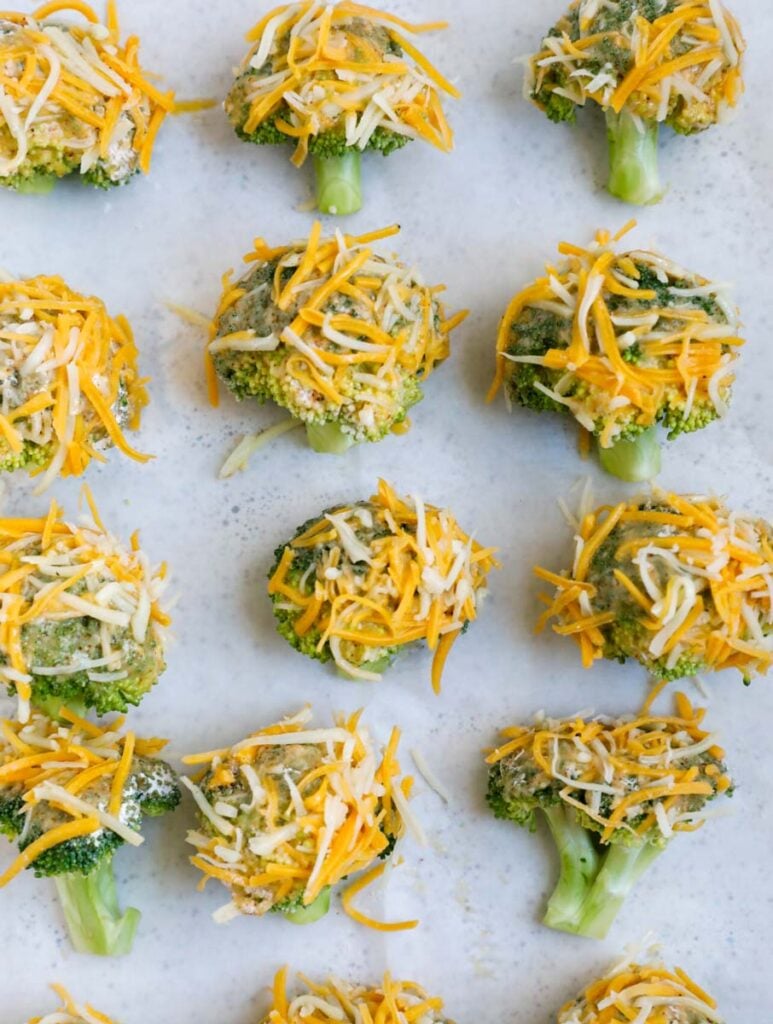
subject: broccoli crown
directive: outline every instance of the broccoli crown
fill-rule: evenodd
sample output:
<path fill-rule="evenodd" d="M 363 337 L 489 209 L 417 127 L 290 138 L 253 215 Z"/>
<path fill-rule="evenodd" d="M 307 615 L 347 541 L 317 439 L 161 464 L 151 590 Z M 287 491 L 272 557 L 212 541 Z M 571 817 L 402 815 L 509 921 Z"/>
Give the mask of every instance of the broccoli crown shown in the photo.
<path fill-rule="evenodd" d="M 402 647 L 426 640 L 438 659 L 445 657 L 439 638 L 443 629 L 456 636 L 475 616 L 479 593 L 485 589 L 488 571 L 495 566 L 492 553 L 473 560 L 475 546 L 448 512 L 420 504 L 423 523 L 418 534 L 415 499 L 399 499 L 382 480 L 378 493 L 369 500 L 332 508 L 299 527 L 292 539 L 276 549 L 274 564 L 269 574 L 269 588 L 279 631 L 295 649 L 325 662 L 331 658 L 346 676 L 367 680 L 378 679 Z M 425 532 L 438 538 L 430 557 L 422 540 Z M 393 566 L 403 565 L 403 589 L 395 583 Z M 439 677 L 433 669 L 433 680 L 437 686 Z"/>
<path fill-rule="evenodd" d="M 0 375 L 3 381 L 3 394 L 11 421 L 0 443 L 0 472 L 27 471 L 34 475 L 44 470 L 41 485 L 44 490 L 56 476 L 81 475 L 96 456 L 114 444 L 138 462 L 149 458 L 135 451 L 124 437 L 124 428 L 137 429 L 148 395 L 138 370 L 138 353 L 128 324 L 122 317 L 112 318 L 101 299 L 77 293 L 58 277 L 40 276 L 28 279 L 8 280 L 0 283 L 0 329 L 18 339 L 0 351 Z M 78 410 L 64 440 L 55 422 L 62 401 L 70 402 L 71 371 L 76 371 L 79 384 Z M 61 354 L 53 359 L 53 338 L 61 336 L 71 339 Z"/>
<path fill-rule="evenodd" d="M 320 243 L 318 226 L 307 243 L 296 243 L 280 250 L 257 249 L 253 267 L 235 289 L 229 283 L 214 324 L 209 352 L 219 377 L 238 399 L 271 400 L 311 428 L 335 425 L 351 443 L 378 441 L 404 425 L 410 409 L 423 398 L 422 383 L 449 354 L 451 329 L 432 289 L 420 283 L 418 275 L 397 261 L 390 262 L 368 250 L 362 272 L 363 254 L 350 252 L 343 238 Z M 396 300 L 396 286 L 403 297 Z"/>
<path fill-rule="evenodd" d="M 548 609 L 543 624 L 558 610 L 557 631 L 578 636 L 574 623 L 583 618 L 588 626 L 578 635 L 586 666 L 599 656 L 619 661 L 638 660 L 654 677 L 670 680 L 708 670 L 738 667 L 746 680 L 770 667 L 765 636 L 773 630 L 773 621 L 764 591 L 748 588 L 749 557 L 764 571 L 773 563 L 770 523 L 736 516 L 719 500 L 676 495 L 656 490 L 651 498 L 635 498 L 612 509 L 598 509 L 586 522 L 582 546 L 568 579 L 586 590 L 584 601 L 565 601 L 566 587 L 558 587 L 558 604 Z M 711 581 L 716 578 L 745 596 L 734 599 L 735 615 Z"/>
<path fill-rule="evenodd" d="M 35 849 L 36 855 L 27 866 L 38 876 L 89 875 L 111 860 L 113 853 L 125 841 L 122 829 L 140 831 L 143 815 L 158 816 L 177 807 L 181 795 L 176 774 L 168 764 L 153 755 L 160 744 L 132 739 L 133 748 L 126 749 L 127 739 L 108 729 L 98 729 L 68 712 L 60 724 L 35 711 L 27 723 L 4 721 L 4 739 L 0 745 L 0 832 L 17 841 L 20 851 Z M 50 763 L 50 754 L 31 758 L 23 752 L 27 749 L 53 752 L 57 760 L 57 770 L 39 782 L 41 764 Z M 70 836 L 67 829 L 74 824 L 74 815 L 87 823 L 90 815 L 95 820 L 89 831 Z M 39 851 L 37 845 L 41 840 L 62 830 L 62 839 Z M 115 779 L 122 778 L 118 808 L 113 806 Z M 101 816 L 110 812 L 109 820 Z"/>
<path fill-rule="evenodd" d="M 233 905 L 240 913 L 253 915 L 279 911 L 298 923 L 310 923 L 327 912 L 330 887 L 391 853 L 404 827 L 394 796 L 396 764 L 393 759 L 398 735 L 394 734 L 380 764 L 367 730 L 359 725 L 359 715 L 347 719 L 340 717 L 335 728 L 314 730 L 314 742 L 304 728 L 310 717 L 309 709 L 255 734 L 232 749 L 215 754 L 199 786 L 185 782 L 196 793 L 200 814 L 200 830 L 189 834 L 188 840 L 198 851 L 191 861 L 207 874 L 213 874 L 230 888 Z M 294 864 L 295 871 L 287 876 L 274 870 L 277 861 Z M 322 819 L 334 824 L 332 835 L 315 822 Z M 279 745 L 271 739 L 281 733 L 285 742 Z M 330 776 L 329 765 L 336 765 L 336 776 Z M 329 849 L 340 850 L 328 858 Z M 375 831 L 368 822 L 377 822 Z"/>
<path fill-rule="evenodd" d="M 157 123 L 173 105 L 172 93 L 161 99 L 142 74 L 125 79 L 124 70 L 135 62 L 128 50 L 136 45 L 129 40 L 125 45 L 110 31 L 98 35 L 85 26 L 43 22 L 43 30 L 33 16 L 0 20 L 0 61 L 18 104 L 14 124 L 0 116 L 0 156 L 5 170 L 0 176 L 0 185 L 24 192 L 45 191 L 56 179 L 77 173 L 87 183 L 103 189 L 127 183 L 139 170 L 148 171 Z M 102 92 L 94 75 L 83 78 L 79 69 L 92 65 L 95 58 L 111 66 L 110 74 L 123 85 L 120 98 L 113 95 L 114 89 Z M 69 54 L 69 66 L 53 67 L 49 58 L 51 46 Z M 78 94 L 78 109 L 74 109 L 65 94 L 74 88 Z M 110 109 L 110 127 L 103 127 L 106 111 Z M 118 98 L 121 102 L 117 111 L 112 110 Z M 28 68 L 35 68 L 30 78 Z M 52 73 L 55 79 L 50 89 Z"/>
<path fill-rule="evenodd" d="M 742 87 L 740 59 L 745 47 L 739 28 L 728 11 L 723 13 L 724 24 L 712 26 L 723 32 L 723 42 L 712 47 L 710 69 L 706 65 L 706 47 L 702 34 L 708 12 L 698 9 L 688 0 L 625 0 L 601 6 L 589 18 L 581 14 L 579 0 L 575 0 L 568 11 L 546 35 L 540 51 L 532 57 L 527 78 L 527 92 L 552 121 L 574 121 L 577 107 L 592 101 L 604 110 L 618 115 L 623 110 L 646 122 L 667 123 L 679 133 L 694 134 L 720 121 L 724 109 L 735 104 Z M 633 81 L 627 77 L 634 67 L 640 20 L 656 23 L 669 15 L 681 16 L 676 32 L 669 32 L 668 45 L 653 47 L 645 67 L 646 73 Z M 669 77 L 660 70 L 675 60 L 682 61 L 680 71 L 691 87 L 685 90 L 672 88 Z M 588 40 L 580 49 L 573 44 Z"/>
<path fill-rule="evenodd" d="M 430 85 L 421 68 L 424 59 L 404 50 L 397 33 L 374 13 L 362 7 L 357 15 L 334 26 L 331 48 L 321 36 L 324 18 L 315 19 L 298 33 L 297 22 L 302 13 L 291 14 L 277 30 L 263 23 L 256 43 L 243 62 L 225 103 L 226 111 L 239 137 L 252 143 L 272 145 L 293 141 L 297 144 L 293 162 L 301 165 L 309 154 L 324 158 L 339 157 L 348 151 L 379 150 L 385 157 L 415 138 L 422 138 L 447 152 L 453 145 L 453 136 L 442 109 L 440 94 L 458 95 L 455 89 L 438 75 Z M 337 69 L 358 72 L 358 81 L 368 88 L 342 95 L 337 74 Z M 372 100 L 371 86 L 381 82 L 388 93 L 391 110 L 388 114 Z M 319 66 L 319 48 L 326 47 L 324 67 Z M 301 101 L 289 103 L 285 94 L 291 90 Z M 294 48 L 291 70 L 287 54 L 292 41 Z M 288 90 L 279 89 L 276 82 L 284 76 Z M 258 51 L 263 61 L 258 67 Z M 263 30 L 271 35 L 264 39 Z"/>
<path fill-rule="evenodd" d="M 617 254 L 603 231 L 588 250 L 562 245 L 559 251 L 570 254 L 566 260 L 515 297 L 503 322 L 498 343 L 498 372 L 495 388 L 503 381 L 510 401 L 534 410 L 569 413 L 607 449 L 622 441 L 632 441 L 658 423 L 664 425 L 670 440 L 683 433 L 701 429 L 728 410 L 734 378 L 732 369 L 738 343 L 736 315 L 717 287 L 656 254 L 638 251 Z"/>
<path fill-rule="evenodd" d="M 3 680 L 25 703 L 30 699 L 56 717 L 62 704 L 94 708 L 100 715 L 139 704 L 164 669 L 163 623 L 168 621 L 159 606 L 165 569 L 151 570 L 142 551 L 126 548 L 92 518 L 77 526 L 58 518 L 55 506 L 49 518 L 37 520 L 7 520 L 8 527 L 0 538 L 0 550 L 6 550 L 9 557 L 7 568 L 17 577 L 8 587 L 18 596 L 19 652 L 0 642 L 0 679 L 4 666 L 14 666 L 23 676 L 12 675 Z M 92 594 L 100 594 L 100 603 L 93 602 Z"/>
<path fill-rule="evenodd" d="M 659 1021 L 672 1021 L 679 1024 L 710 1024 L 718 1020 L 716 1002 L 681 969 L 671 970 L 659 959 L 641 964 L 627 960 L 599 980 L 591 983 L 574 999 L 567 1003 L 558 1014 L 558 1024 L 599 1024 L 603 1021 L 615 1022 L 633 1018 L 631 1014 L 636 1013 L 641 1024 L 655 1024 Z M 653 1003 L 644 995 L 655 984 L 657 988 L 657 1002 Z M 613 1006 L 626 1008 L 609 1018 L 608 1009 Z"/>

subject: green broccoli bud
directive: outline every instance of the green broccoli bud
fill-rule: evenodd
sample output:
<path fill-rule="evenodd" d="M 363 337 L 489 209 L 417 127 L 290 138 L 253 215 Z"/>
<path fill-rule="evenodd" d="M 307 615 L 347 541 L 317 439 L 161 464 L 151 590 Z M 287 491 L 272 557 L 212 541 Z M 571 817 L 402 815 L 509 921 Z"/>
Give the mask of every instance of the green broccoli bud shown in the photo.
<path fill-rule="evenodd" d="M 624 110 L 618 115 L 609 109 L 606 113 L 610 166 L 610 176 L 608 186 L 610 193 L 626 202 L 638 205 L 645 205 L 658 202 L 662 195 L 658 167 L 658 146 L 659 126 L 656 121 L 642 121 Z"/>

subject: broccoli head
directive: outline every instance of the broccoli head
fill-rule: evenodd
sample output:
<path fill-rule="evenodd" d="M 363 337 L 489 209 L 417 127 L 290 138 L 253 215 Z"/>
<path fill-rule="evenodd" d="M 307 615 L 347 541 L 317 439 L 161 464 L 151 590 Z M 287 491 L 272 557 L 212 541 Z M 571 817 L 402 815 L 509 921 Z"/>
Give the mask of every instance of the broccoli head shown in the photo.
<path fill-rule="evenodd" d="M 773 570 L 773 529 L 767 521 L 744 518 L 731 512 L 719 499 L 666 493 L 655 488 L 651 497 L 634 499 L 590 513 L 580 525 L 575 561 L 568 574 L 559 576 L 537 567 L 535 575 L 556 585 L 555 598 L 546 598 L 548 606 L 539 623 L 539 630 L 555 617 L 554 631 L 578 642 L 586 668 L 600 657 L 618 661 L 637 660 L 657 679 L 671 680 L 727 668 L 737 668 L 746 680 L 768 671 L 772 660 L 769 638 L 773 624 L 766 579 Z"/>
<path fill-rule="evenodd" d="M 559 721 L 540 719 L 534 727 L 514 727 L 504 731 L 502 745 L 489 756 L 488 802 L 496 817 L 511 821 L 534 832 L 540 812 L 544 815 L 559 852 L 561 877 L 547 907 L 545 922 L 551 928 L 602 939 L 640 876 L 679 831 L 694 829 L 702 821 L 706 804 L 721 793 L 732 793 L 732 785 L 716 738 L 702 729 L 703 711 L 695 711 L 683 695 L 678 695 L 676 716 L 656 717 L 649 712 L 616 721 L 606 719 Z"/>
<path fill-rule="evenodd" d="M 648 952 L 653 958 L 643 963 L 635 962 L 628 956 L 602 978 L 589 984 L 577 997 L 566 1004 L 558 1013 L 557 1024 L 620 1024 L 634 1020 L 639 1024 L 659 1024 L 662 1020 L 679 1024 L 719 1024 L 716 1002 L 680 968 L 671 970 L 656 956 L 658 951 L 656 947 Z"/>
<path fill-rule="evenodd" d="M 0 111 L 0 185 L 25 193 L 46 193 L 58 179 L 77 173 L 86 183 L 105 189 L 126 184 L 139 170 L 147 174 L 157 132 L 165 115 L 174 108 L 174 94 L 162 94 L 148 81 L 136 60 L 137 40 L 134 36 L 122 44 L 117 24 L 101 25 L 96 14 L 74 5 L 73 12 L 89 18 L 81 25 L 20 14 L 0 16 L 0 61 L 8 84 Z"/>
<path fill-rule="evenodd" d="M 734 106 L 742 90 L 741 59 L 746 45 L 734 17 L 719 4 L 695 4 L 690 0 L 615 0 L 611 3 L 582 4 L 574 0 L 568 11 L 542 41 L 542 49 L 530 59 L 525 85 L 526 94 L 553 122 L 576 121 L 576 110 L 591 101 L 601 107 L 606 116 L 610 163 L 609 192 L 625 201 L 640 205 L 659 201 L 662 194 L 658 170 L 658 137 L 661 124 L 666 124 L 679 134 L 692 135 L 720 122 L 727 109 Z"/>
<path fill-rule="evenodd" d="M 331 1024 L 343 1022 L 350 1024 L 373 1019 L 388 1024 L 401 1024 L 405 1021 L 417 1020 L 424 1024 L 450 1024 L 443 1012 L 443 1001 L 431 995 L 413 981 L 400 981 L 387 974 L 378 986 L 353 985 L 332 976 L 324 982 L 312 982 L 305 976 L 299 975 L 297 990 L 292 995 L 288 993 L 287 972 L 285 968 L 277 973 L 272 990 L 273 998 L 271 1007 L 262 1019 L 262 1024 L 297 1024 L 313 1006 L 314 1019 L 320 1024 Z"/>
<path fill-rule="evenodd" d="M 279 632 L 300 652 L 324 662 L 332 659 L 343 675 L 360 680 L 379 680 L 401 648 L 423 641 L 435 652 L 432 673 L 433 685 L 439 689 L 444 662 L 453 642 L 475 617 L 487 586 L 487 575 L 496 565 L 493 549 L 484 549 L 463 532 L 451 513 L 423 503 L 417 496 L 401 499 L 381 480 L 378 493 L 369 500 L 333 508 L 301 526 L 289 542 L 277 548 L 268 584 Z"/>
<path fill-rule="evenodd" d="M 8 423 L 0 441 L 0 472 L 23 470 L 41 477 L 39 491 L 45 490 L 57 476 L 81 476 L 94 457 L 104 461 L 103 451 L 114 444 L 129 457 L 144 463 L 149 457 L 134 450 L 124 437 L 124 430 L 138 428 L 143 407 L 147 404 L 147 392 L 138 370 L 138 354 L 129 323 L 122 317 L 111 317 L 101 299 L 76 293 L 61 278 L 43 277 L 0 281 L 0 329 L 15 340 L 0 350 L 0 379 Z M 60 352 L 58 338 L 68 340 Z M 76 411 L 62 417 L 68 408 Z"/>
<path fill-rule="evenodd" d="M 165 567 L 151 569 L 143 552 L 135 544 L 127 549 L 100 523 L 96 509 L 77 526 L 63 520 L 55 503 L 44 519 L 5 519 L 0 527 L 0 551 L 5 552 L 4 569 L 8 592 L 16 596 L 11 612 L 6 612 L 10 630 L 0 642 L 0 680 L 19 695 L 23 719 L 28 713 L 29 700 L 55 718 L 64 704 L 79 710 L 93 707 L 100 715 L 138 705 L 164 670 L 164 630 L 169 621 L 159 604 L 165 585 Z"/>
<path fill-rule="evenodd" d="M 229 279 L 212 327 L 208 351 L 215 373 L 238 399 L 253 398 L 261 402 L 273 401 L 306 426 L 309 443 L 319 452 L 341 453 L 355 443 L 379 441 L 391 432 L 401 433 L 408 429 L 407 413 L 423 396 L 422 386 L 436 366 L 449 356 L 451 331 L 464 319 L 464 312 L 447 319 L 444 307 L 436 297 L 437 289 L 424 285 L 417 274 L 395 259 L 382 258 L 367 247 L 370 241 L 394 233 L 392 229 L 359 238 L 321 239 L 321 226 L 316 223 L 308 240 L 272 250 L 259 240 L 254 253 L 245 258 L 252 267 L 235 287 Z"/>
<path fill-rule="evenodd" d="M 35 711 L 27 724 L 5 721 L 0 745 L 0 831 L 18 844 L 20 856 L 0 878 L 0 888 L 26 867 L 38 877 L 54 878 L 73 946 L 79 952 L 107 956 L 129 953 L 141 914 L 135 909 L 120 911 L 111 861 L 117 849 L 125 843 L 136 846 L 143 842 L 140 832 L 144 816 L 156 817 L 176 808 L 181 796 L 176 774 L 168 764 L 155 756 L 165 743 L 139 740 L 132 733 L 122 736 L 108 727 L 101 730 L 64 709 L 60 724 Z M 56 769 L 45 769 L 54 760 Z M 43 751 L 29 755 L 24 750 Z"/>
<path fill-rule="evenodd" d="M 218 878 L 230 889 L 231 901 L 214 916 L 221 923 L 239 914 L 262 916 L 269 912 L 280 913 L 296 925 L 319 921 L 329 910 L 332 888 L 348 876 L 364 870 L 389 856 L 404 830 L 403 813 L 406 803 L 394 757 L 399 736 L 395 729 L 380 764 L 368 731 L 359 724 L 359 714 L 347 719 L 341 717 L 332 728 L 308 729 L 311 713 L 309 709 L 252 735 L 229 749 L 185 759 L 187 763 L 207 766 L 200 782 L 182 779 L 194 796 L 199 811 L 200 829 L 189 833 L 188 841 L 197 851 L 190 861 L 208 877 Z"/>
<path fill-rule="evenodd" d="M 563 261 L 514 297 L 502 321 L 497 342 L 497 374 L 489 398 L 504 384 L 507 400 L 534 410 L 569 413 L 597 440 L 602 467 L 629 483 L 653 478 L 660 470 L 660 451 L 656 428 L 662 425 L 671 441 L 680 434 L 699 430 L 727 413 L 734 379 L 734 364 L 740 344 L 738 315 L 721 288 L 656 253 L 636 250 L 619 254 L 607 232 L 598 232 L 595 243 L 586 249 L 564 243 L 559 248 Z"/>
<path fill-rule="evenodd" d="M 411 26 L 389 14 L 346 2 L 329 5 L 319 2 L 306 7 L 287 5 L 272 10 L 247 36 L 254 43 L 240 67 L 224 108 L 240 139 L 261 145 L 295 142 L 294 165 L 301 166 L 310 155 L 314 162 L 318 208 L 324 213 L 344 215 L 356 212 L 362 205 L 361 156 L 369 150 L 388 155 L 418 137 L 447 152 L 453 147 L 453 136 L 442 109 L 441 94 L 458 97 L 458 91 L 434 69 L 402 32 L 411 34 L 434 26 Z"/>

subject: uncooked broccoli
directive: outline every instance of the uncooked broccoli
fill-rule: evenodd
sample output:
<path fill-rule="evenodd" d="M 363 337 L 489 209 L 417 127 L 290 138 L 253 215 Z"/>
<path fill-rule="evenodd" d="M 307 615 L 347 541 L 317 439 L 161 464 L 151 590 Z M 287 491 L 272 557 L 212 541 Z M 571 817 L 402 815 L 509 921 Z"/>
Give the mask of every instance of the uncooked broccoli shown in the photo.
<path fill-rule="evenodd" d="M 252 735 L 230 748 L 184 758 L 186 764 L 206 766 L 198 784 L 185 777 L 182 781 L 193 794 L 199 813 L 200 830 L 189 832 L 188 841 L 197 851 L 190 861 L 209 878 L 218 879 L 230 889 L 231 901 L 213 915 L 222 924 L 241 914 L 261 916 L 269 912 L 281 913 L 294 924 L 311 924 L 325 915 L 330 907 L 331 890 L 345 878 L 372 867 L 390 856 L 410 817 L 407 807 L 408 784 L 396 777 L 400 770 L 395 758 L 400 733 L 395 729 L 380 762 L 368 732 L 359 722 L 360 715 L 339 718 L 332 728 L 309 728 L 310 708 Z M 360 880 L 343 896 L 344 909 L 357 920 L 367 921 L 348 901 L 363 886 Z"/>
<path fill-rule="evenodd" d="M 637 718 L 556 721 L 542 718 L 531 728 L 517 726 L 504 730 L 502 745 L 488 757 L 489 771 L 488 801 L 496 816 L 535 831 L 539 812 L 544 815 L 560 855 L 560 878 L 547 907 L 544 923 L 552 928 L 594 938 L 603 938 L 637 881 L 678 831 L 691 830 L 704 820 L 705 805 L 720 793 L 732 793 L 732 786 L 715 737 L 701 727 L 704 711 L 694 711 L 686 697 L 678 694 L 676 715 L 659 717 L 646 711 Z"/>
<path fill-rule="evenodd" d="M 745 681 L 768 670 L 773 659 L 770 640 L 773 622 L 767 579 L 773 575 L 773 529 L 767 521 L 748 519 L 731 512 L 719 499 L 702 496 L 685 496 L 654 490 L 652 497 L 629 500 L 590 512 L 578 526 L 573 567 L 561 576 L 538 567 L 535 574 L 557 588 L 540 620 L 539 630 L 555 617 L 554 632 L 571 637 L 580 647 L 583 663 L 587 668 L 599 657 L 617 661 L 638 660 L 655 678 L 669 680 L 729 668 L 739 669 Z"/>
<path fill-rule="evenodd" d="M 724 114 L 735 105 L 742 90 L 741 59 L 746 45 L 735 20 L 717 0 L 573 0 L 569 9 L 543 40 L 541 50 L 530 59 L 525 85 L 526 94 L 552 121 L 575 123 L 577 109 L 590 101 L 600 106 L 606 116 L 610 164 L 609 192 L 634 205 L 657 202 L 662 194 L 658 169 L 658 140 L 660 125 L 667 124 L 678 134 L 693 135 L 721 122 Z"/>
<path fill-rule="evenodd" d="M 380 481 L 378 493 L 369 500 L 336 507 L 301 526 L 292 539 L 275 550 L 276 561 L 269 575 L 269 589 L 280 634 L 299 652 L 324 662 L 332 659 L 343 675 L 360 680 L 378 680 L 402 647 L 425 641 L 434 653 L 432 680 L 437 691 L 450 647 L 476 616 L 486 590 L 488 573 L 497 566 L 492 548 L 485 549 L 463 531 L 450 512 L 426 504 L 417 496 L 400 499 L 385 481 Z"/>
<path fill-rule="evenodd" d="M 661 465 L 657 426 L 662 426 L 669 440 L 703 428 L 728 412 L 738 347 L 742 345 L 738 313 L 725 296 L 725 290 L 656 253 L 637 249 L 619 254 L 608 232 L 598 232 L 595 242 L 585 249 L 565 242 L 558 246 L 563 260 L 513 298 L 500 327 L 497 343 L 497 370 L 489 401 L 504 384 L 507 401 L 538 411 L 569 413 L 598 441 L 600 462 L 606 471 L 629 482 L 653 479 Z"/>
<path fill-rule="evenodd" d="M 126 547 L 104 528 L 93 502 L 91 513 L 76 525 L 61 518 L 61 511 L 54 502 L 47 518 L 5 519 L 0 524 L 0 550 L 3 554 L 4 591 L 8 595 L 2 616 L 3 632 L 0 636 L 0 682 L 19 695 L 21 720 L 27 717 L 30 701 L 55 718 L 64 704 L 78 711 L 88 707 L 102 714 L 138 705 L 164 670 L 164 632 L 169 620 L 158 604 L 165 588 L 166 567 L 151 569 L 135 535 L 133 547 Z"/>
<path fill-rule="evenodd" d="M 437 294 L 440 288 L 425 285 L 418 274 L 394 257 L 385 258 L 372 251 L 371 242 L 397 233 L 397 227 L 359 237 L 321 238 L 321 225 L 316 223 L 308 240 L 273 249 L 258 239 L 254 252 L 245 257 L 251 268 L 236 285 L 227 276 L 223 295 L 213 323 L 207 355 L 216 374 L 238 399 L 253 398 L 261 402 L 273 401 L 305 425 L 309 444 L 319 452 L 340 454 L 356 443 L 380 441 L 391 432 L 401 433 L 409 429 L 408 412 L 423 396 L 422 386 L 434 369 L 449 356 L 451 331 L 466 317 L 464 312 L 448 318 Z"/>
<path fill-rule="evenodd" d="M 174 93 L 161 93 L 138 65 L 136 36 L 122 44 L 113 4 L 105 25 L 82 0 L 72 4 L 65 2 L 44 5 L 30 15 L 13 12 L 0 13 L 0 60 L 5 82 L 0 101 L 0 185 L 28 193 L 49 192 L 58 179 L 76 173 L 88 184 L 104 189 L 125 184 L 139 171 L 148 173 L 155 140 L 162 121 L 174 106 Z M 68 11 L 85 19 L 84 24 L 70 24 L 61 20 Z"/>
<path fill-rule="evenodd" d="M 405 35 L 446 27 L 444 23 L 412 25 L 385 12 L 346 1 L 333 4 L 307 0 L 271 10 L 247 35 L 252 47 L 242 63 L 224 108 L 240 139 L 257 144 L 268 145 L 293 142 L 296 146 L 292 161 L 299 168 L 311 154 L 315 166 L 317 205 L 321 213 L 351 215 L 362 207 L 361 156 L 368 150 L 388 155 L 418 137 L 447 152 L 453 147 L 453 135 L 442 110 L 441 93 L 458 98 L 459 92 L 433 68 Z"/>
<path fill-rule="evenodd" d="M 106 956 L 124 955 L 130 951 L 140 916 L 139 910 L 120 911 L 112 866 L 113 853 L 126 842 L 135 847 L 143 843 L 140 833 L 143 816 L 159 816 L 174 809 L 181 799 L 177 778 L 170 766 L 155 756 L 164 745 L 163 741 L 138 739 L 131 733 L 121 736 L 109 726 L 102 730 L 64 709 L 58 723 L 35 711 L 27 724 L 3 721 L 0 742 L 0 830 L 19 846 L 19 856 L 0 877 L 1 888 L 27 867 L 38 877 L 53 877 L 73 945 L 78 952 Z"/>
<path fill-rule="evenodd" d="M 557 1024 L 628 1024 L 633 1021 L 640 1024 L 721 1024 L 716 1001 L 680 968 L 670 969 L 659 959 L 656 948 L 647 953 L 652 957 L 645 962 L 638 962 L 638 953 L 627 956 L 602 978 L 589 984 L 579 995 L 564 1006 L 558 1014 Z"/>
<path fill-rule="evenodd" d="M 407 1021 L 416 1021 L 420 1024 L 450 1024 L 443 1012 L 443 1000 L 433 996 L 413 981 L 399 981 L 387 973 L 379 985 L 372 987 L 351 984 L 332 976 L 324 982 L 311 982 L 303 975 L 299 976 L 297 991 L 289 995 L 287 981 L 287 968 L 277 972 L 273 985 L 271 1006 L 262 1019 L 262 1024 L 304 1024 L 311 1012 L 317 1024 L 360 1024 L 364 1021 L 377 1021 L 381 1024 L 403 1024 Z"/>
<path fill-rule="evenodd" d="M 139 428 L 141 411 L 148 401 L 145 383 L 139 376 L 137 350 L 130 326 L 123 316 L 111 317 L 101 299 L 74 292 L 61 278 L 41 276 L 29 279 L 5 279 L 0 282 L 0 332 L 14 340 L 0 348 L 0 384 L 2 388 L 4 425 L 0 440 L 0 472 L 27 471 L 40 477 L 38 492 L 48 487 L 57 476 L 81 476 L 94 458 L 104 461 L 104 450 L 114 445 L 136 461 L 145 462 L 150 458 L 132 449 L 124 435 L 124 430 Z"/>

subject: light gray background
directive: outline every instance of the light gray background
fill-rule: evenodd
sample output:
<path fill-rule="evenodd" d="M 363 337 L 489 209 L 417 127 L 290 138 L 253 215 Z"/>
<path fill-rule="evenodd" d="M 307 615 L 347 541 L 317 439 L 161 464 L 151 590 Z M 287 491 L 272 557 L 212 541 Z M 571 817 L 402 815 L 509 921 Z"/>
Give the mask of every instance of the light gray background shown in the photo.
<path fill-rule="evenodd" d="M 386 937 L 355 925 L 337 906 L 324 923 L 304 932 L 273 918 L 215 926 L 209 914 L 228 897 L 215 883 L 200 896 L 183 839 L 191 807 L 147 828 L 147 845 L 115 858 L 123 899 L 145 912 L 132 958 L 113 962 L 79 957 L 70 951 L 51 884 L 26 873 L 1 894 L 0 1022 L 14 1024 L 54 1007 L 46 984 L 57 979 L 125 1024 L 256 1021 L 277 965 L 373 980 L 385 969 L 414 976 L 444 998 L 457 1021 L 549 1022 L 562 1002 L 630 942 L 655 929 L 673 958 L 714 991 L 729 1021 L 769 1020 L 773 823 L 769 804 L 771 680 L 746 689 L 735 676 L 712 679 L 710 722 L 721 727 L 738 785 L 731 815 L 677 841 L 640 885 L 606 943 L 594 943 L 546 931 L 537 921 L 557 867 L 549 842 L 493 820 L 486 812 L 481 752 L 501 723 L 530 717 L 540 707 L 561 715 L 587 707 L 616 712 L 635 710 L 646 690 L 639 668 L 604 665 L 585 674 L 572 645 L 549 635 L 535 640 L 535 559 L 559 567 L 568 553 L 568 536 L 554 499 L 589 470 L 602 497 L 621 490 L 578 459 L 571 424 L 485 404 L 497 322 L 511 294 L 538 273 L 562 237 L 583 243 L 597 227 L 619 228 L 632 211 L 604 195 L 604 126 L 589 113 L 578 130 L 553 126 L 522 100 L 516 57 L 531 50 L 563 7 L 563 0 L 395 1 L 392 9 L 416 20 L 447 16 L 453 29 L 421 43 L 463 89 L 464 99 L 450 108 L 458 149 L 449 157 L 417 144 L 391 158 L 366 160 L 366 208 L 346 226 L 363 231 L 398 220 L 404 228 L 394 247 L 433 281 L 447 281 L 449 304 L 474 311 L 455 338 L 453 359 L 433 377 L 411 434 L 351 452 L 343 461 L 314 455 L 292 434 L 255 459 L 246 474 L 222 483 L 216 473 L 239 435 L 277 421 L 278 411 L 223 401 L 219 412 L 208 408 L 202 374 L 202 336 L 165 311 L 168 299 L 212 313 L 224 269 L 235 267 L 257 233 L 276 244 L 308 232 L 311 216 L 297 209 L 310 195 L 308 171 L 294 172 L 286 150 L 261 151 L 237 142 L 220 109 L 165 124 L 150 177 L 108 196 L 68 183 L 46 198 L 0 194 L 0 264 L 20 274 L 63 273 L 75 288 L 98 294 L 133 322 L 153 391 L 140 442 L 159 457 L 146 468 L 116 457 L 88 477 L 109 525 L 126 537 L 138 524 L 151 557 L 170 560 L 179 599 L 167 674 L 131 721 L 142 732 L 172 736 L 172 755 L 223 745 L 311 699 L 321 715 L 366 704 L 368 720 L 382 739 L 396 720 L 405 730 L 403 766 L 412 768 L 407 749 L 418 745 L 455 797 L 448 809 L 420 783 L 415 804 L 434 840 L 429 850 L 404 844 L 405 864 L 361 903 L 377 914 L 420 916 L 420 930 Z M 465 527 L 501 547 L 504 564 L 482 618 L 452 652 L 441 700 L 432 697 L 426 651 L 405 656 L 379 686 L 347 684 L 290 651 L 274 632 L 264 581 L 274 547 L 299 523 L 333 501 L 369 495 L 379 475 L 454 510 Z M 748 338 L 730 419 L 671 447 L 661 481 L 669 487 L 729 493 L 736 505 L 773 516 L 772 307 L 769 106 L 771 9 L 768 0 L 734 0 L 749 42 L 746 97 L 735 123 L 694 139 L 664 138 L 661 170 L 671 189 L 660 206 L 642 211 L 634 244 L 656 243 L 673 258 L 716 280 L 735 280 Z M 164 72 L 181 97 L 225 95 L 248 28 L 267 8 L 234 0 L 123 0 L 124 30 L 140 33 L 144 66 Z M 46 506 L 14 481 L 10 509 L 20 515 Z M 78 486 L 59 483 L 53 492 L 74 510 Z M 0 848 L 0 870 L 12 859 L 8 846 Z"/>

